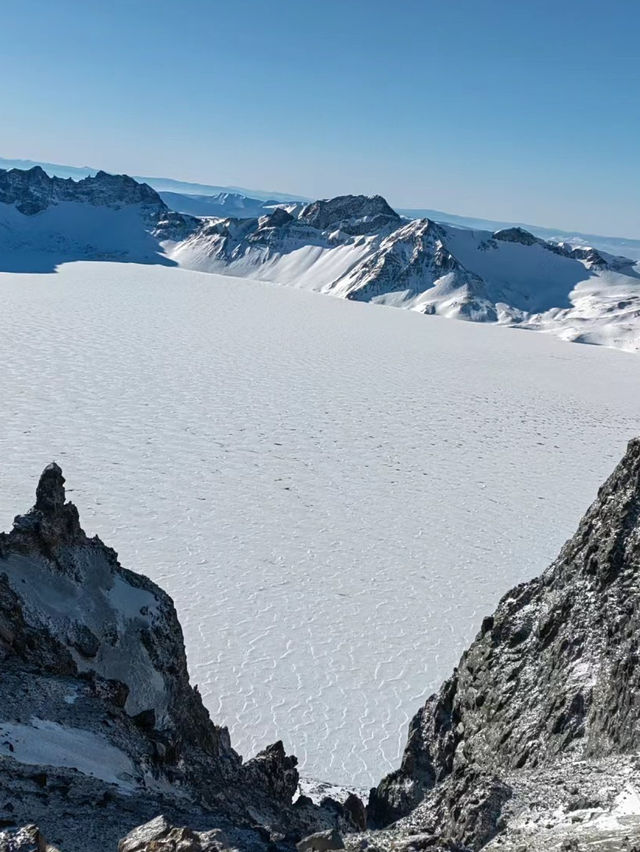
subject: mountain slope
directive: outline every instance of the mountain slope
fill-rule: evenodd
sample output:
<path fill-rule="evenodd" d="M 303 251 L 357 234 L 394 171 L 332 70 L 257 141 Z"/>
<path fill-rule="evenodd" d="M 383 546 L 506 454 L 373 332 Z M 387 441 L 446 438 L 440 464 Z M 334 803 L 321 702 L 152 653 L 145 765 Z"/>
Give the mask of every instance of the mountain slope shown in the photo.
<path fill-rule="evenodd" d="M 610 256 L 591 249 L 546 242 L 517 227 L 492 233 L 446 226 L 427 219 L 405 222 L 380 197 L 346 196 L 289 210 L 280 208 L 255 220 L 220 219 L 207 222 L 179 243 L 166 242 L 167 254 L 181 265 L 203 271 L 221 272 L 305 288 L 349 299 L 367 301 L 455 318 L 493 322 L 556 333 L 565 339 L 609 345 L 634 351 L 640 346 L 640 272 L 632 260 Z"/>
<path fill-rule="evenodd" d="M 131 262 L 173 264 L 166 256 L 160 244 L 160 238 L 184 234 L 189 227 L 189 219 L 170 211 L 152 188 L 124 175 L 110 175 L 104 172 L 78 180 L 50 177 L 38 166 L 26 171 L 16 170 L 0 171 L 0 271 L 50 271 L 63 262 L 82 259 L 101 259 Z"/>

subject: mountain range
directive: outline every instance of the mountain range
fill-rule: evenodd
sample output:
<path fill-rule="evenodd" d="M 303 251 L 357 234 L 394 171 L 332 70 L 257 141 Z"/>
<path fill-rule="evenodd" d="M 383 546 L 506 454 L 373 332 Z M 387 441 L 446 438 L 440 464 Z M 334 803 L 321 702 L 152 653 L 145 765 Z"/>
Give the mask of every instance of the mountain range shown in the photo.
<path fill-rule="evenodd" d="M 426 218 L 409 220 L 397 214 L 381 196 L 345 196 L 307 203 L 293 202 L 259 207 L 263 215 L 201 217 L 173 211 L 153 188 L 132 178 L 101 173 L 78 180 L 49 176 L 38 165 L 28 170 L 0 170 L 0 271 L 50 271 L 63 262 L 86 259 L 165 264 L 248 278 L 313 290 L 342 298 L 414 310 L 421 313 L 555 333 L 568 341 L 602 344 L 635 352 L 640 346 L 640 263 L 589 247 L 545 240 L 517 227 L 487 231 L 453 226 Z M 227 195 L 219 203 L 237 212 L 238 199 Z"/>
<path fill-rule="evenodd" d="M 228 193 L 237 194 L 256 199 L 284 201 L 296 200 L 303 201 L 309 200 L 302 196 L 274 191 L 267 191 L 255 189 L 248 189 L 236 186 L 227 186 L 190 182 L 163 177 L 133 176 L 137 181 L 147 183 L 159 192 L 171 192 L 189 195 L 202 195 L 207 196 Z M 25 159 L 10 159 L 0 157 L 0 168 L 7 170 L 12 169 L 27 170 L 39 165 L 48 175 L 77 180 L 94 176 L 101 170 L 90 166 L 78 167 Z"/>
<path fill-rule="evenodd" d="M 275 202 L 307 202 L 314 199 L 294 194 L 231 186 L 223 186 L 189 182 L 163 177 L 146 177 L 136 176 L 137 181 L 145 182 L 158 191 L 171 209 L 197 216 L 222 216 L 234 214 L 229 204 L 236 204 L 239 216 L 241 210 L 258 210 L 261 205 L 268 208 Z M 592 246 L 613 254 L 621 254 L 640 261 L 640 239 L 583 233 L 572 229 L 555 228 L 511 221 L 464 216 L 430 208 L 406 208 L 396 207 L 396 212 L 408 219 L 425 218 L 472 229 L 493 231 L 515 226 L 523 228 L 544 239 L 571 243 L 577 247 Z M 100 170 L 89 167 L 76 167 L 24 159 L 10 159 L 0 157 L 0 168 L 26 170 L 38 165 L 50 175 L 78 180 L 95 174 Z M 258 211 L 251 214 L 247 212 L 243 215 L 259 215 Z M 230 196 L 232 200 L 225 200 L 224 196 Z M 221 208 L 219 196 L 223 196 Z"/>

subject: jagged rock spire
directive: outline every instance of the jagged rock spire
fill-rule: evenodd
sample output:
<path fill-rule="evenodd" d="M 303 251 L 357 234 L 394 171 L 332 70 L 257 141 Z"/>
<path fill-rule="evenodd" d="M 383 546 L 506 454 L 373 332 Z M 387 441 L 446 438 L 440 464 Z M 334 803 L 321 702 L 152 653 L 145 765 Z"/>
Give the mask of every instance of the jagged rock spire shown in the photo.
<path fill-rule="evenodd" d="M 36 502 L 34 508 L 43 514 L 48 515 L 54 514 L 60 511 L 63 507 L 65 503 L 65 490 L 64 486 L 65 480 L 61 469 L 57 463 L 53 462 L 46 466 L 41 475 L 36 490 Z"/>
<path fill-rule="evenodd" d="M 10 536 L 12 546 L 28 550 L 39 550 L 62 565 L 65 559 L 64 555 L 59 552 L 60 546 L 80 543 L 87 540 L 81 527 L 77 508 L 72 502 L 66 502 L 64 483 L 65 479 L 58 463 L 53 462 L 46 466 L 41 475 L 36 490 L 36 502 L 29 512 L 15 517 L 13 530 Z"/>

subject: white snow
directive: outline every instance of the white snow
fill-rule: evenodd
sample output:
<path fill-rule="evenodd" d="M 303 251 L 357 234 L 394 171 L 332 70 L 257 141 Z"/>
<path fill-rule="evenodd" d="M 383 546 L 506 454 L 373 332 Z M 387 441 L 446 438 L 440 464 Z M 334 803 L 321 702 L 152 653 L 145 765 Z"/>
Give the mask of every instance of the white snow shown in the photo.
<path fill-rule="evenodd" d="M 149 233 L 144 221 L 144 209 L 139 205 L 128 205 L 117 208 L 77 202 L 59 202 L 34 215 L 25 216 L 12 205 L 0 204 L 0 270 L 18 272 L 32 271 L 52 272 L 59 263 L 87 259 L 98 259 L 174 265 L 159 250 L 158 243 Z"/>
<path fill-rule="evenodd" d="M 0 752 L 21 763 L 75 769 L 81 773 L 117 785 L 123 793 L 132 792 L 136 787 L 136 771 L 132 762 L 126 754 L 109 743 L 106 739 L 91 731 L 65 726 L 54 722 L 33 717 L 28 724 L 0 722 Z"/>
<path fill-rule="evenodd" d="M 155 266 L 79 262 L 62 266 L 58 275 L 0 274 L 2 428 L 0 432 L 0 529 L 33 503 L 33 489 L 43 466 L 55 458 L 62 466 L 85 528 L 118 550 L 123 565 L 153 577 L 174 597 L 184 627 L 191 672 L 216 722 L 229 724 L 233 743 L 246 757 L 278 738 L 300 758 L 303 774 L 345 785 L 367 786 L 397 763 L 409 718 L 450 670 L 486 615 L 510 586 L 543 570 L 559 549 L 640 425 L 637 356 L 600 347 L 569 346 L 552 337 L 336 300 L 288 288 Z"/>

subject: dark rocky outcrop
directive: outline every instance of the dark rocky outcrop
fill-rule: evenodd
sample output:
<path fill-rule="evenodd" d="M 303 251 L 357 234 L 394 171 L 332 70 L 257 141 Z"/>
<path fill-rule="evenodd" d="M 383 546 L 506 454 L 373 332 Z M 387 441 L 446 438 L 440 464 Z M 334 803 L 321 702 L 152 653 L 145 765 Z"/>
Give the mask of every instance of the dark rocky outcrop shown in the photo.
<path fill-rule="evenodd" d="M 299 781 L 295 757 L 287 756 L 280 741 L 245 763 L 230 745 L 228 731 L 212 722 L 198 692 L 189 683 L 182 632 L 171 598 L 150 580 L 121 567 L 113 550 L 83 532 L 75 506 L 65 500 L 64 478 L 58 465 L 50 464 L 40 477 L 33 509 L 16 518 L 12 532 L 0 535 L 0 826 L 17 827 L 37 821 L 46 837 L 69 852 L 114 850 L 117 840 L 137 825 L 163 813 L 175 825 L 188 825 L 194 830 L 227 832 L 234 847 L 260 852 L 277 837 L 284 851 L 311 831 L 340 826 L 353 830 L 349 817 L 336 802 L 321 809 L 305 799 L 292 804 Z M 210 836 L 202 849 L 217 849 Z M 175 848 L 165 837 L 163 849 Z"/>
<path fill-rule="evenodd" d="M 323 200 L 315 201 L 305 206 L 299 214 L 299 220 L 319 230 L 339 230 L 352 235 L 373 233 L 390 226 L 398 227 L 401 220 L 397 213 L 391 208 L 382 196 L 345 195 Z"/>
<path fill-rule="evenodd" d="M 492 238 L 499 241 L 518 243 L 522 245 L 529 246 L 543 242 L 532 234 L 524 229 L 519 227 L 512 227 L 495 231 Z"/>
<path fill-rule="evenodd" d="M 334 829 L 318 832 L 305 838 L 297 844 L 297 848 L 298 852 L 329 852 L 329 850 L 342 850 L 345 848 L 343 840 L 339 833 Z"/>
<path fill-rule="evenodd" d="M 135 720 L 146 714 L 176 762 L 190 755 L 190 759 L 213 758 L 221 779 L 238 768 L 241 760 L 230 747 L 228 732 L 212 724 L 199 695 L 189 684 L 183 638 L 175 609 L 169 596 L 150 580 L 120 567 L 115 553 L 97 538 L 89 539 L 81 528 L 76 506 L 65 502 L 64 478 L 59 467 L 53 463 L 44 470 L 37 488 L 35 505 L 28 514 L 16 517 L 12 532 L 0 535 L 0 592 L 7 604 L 0 613 L 0 619 L 9 623 L 9 634 L 0 651 L 6 662 L 22 660 L 37 664 L 34 647 L 42 654 L 39 669 L 56 674 L 92 674 L 108 681 L 119 681 L 126 696 L 123 708 Z M 60 600 L 68 604 L 62 610 Z"/>
<path fill-rule="evenodd" d="M 625 455 L 553 565 L 542 576 L 515 588 L 501 600 L 494 615 L 485 619 L 476 640 L 464 654 L 452 676 L 413 718 L 401 768 L 387 777 L 370 793 L 369 814 L 374 822 L 385 825 L 438 798 L 450 780 L 478 770 L 506 776 L 513 772 L 556 766 L 560 760 L 600 760 L 615 754 L 632 756 L 640 747 L 640 677 L 639 656 L 640 614 L 640 439 L 631 441 Z M 470 848 L 482 846 L 477 836 Z"/>
<path fill-rule="evenodd" d="M 160 212 L 168 209 L 155 190 L 145 183 L 141 183 L 126 175 L 113 175 L 99 170 L 96 175 L 76 181 L 70 178 L 50 177 L 39 165 L 27 170 L 14 169 L 8 170 L 0 170 L 0 203 L 14 204 L 19 211 L 26 215 L 35 215 L 51 205 L 66 201 L 85 202 L 94 205 L 118 205 L 141 204 Z"/>

